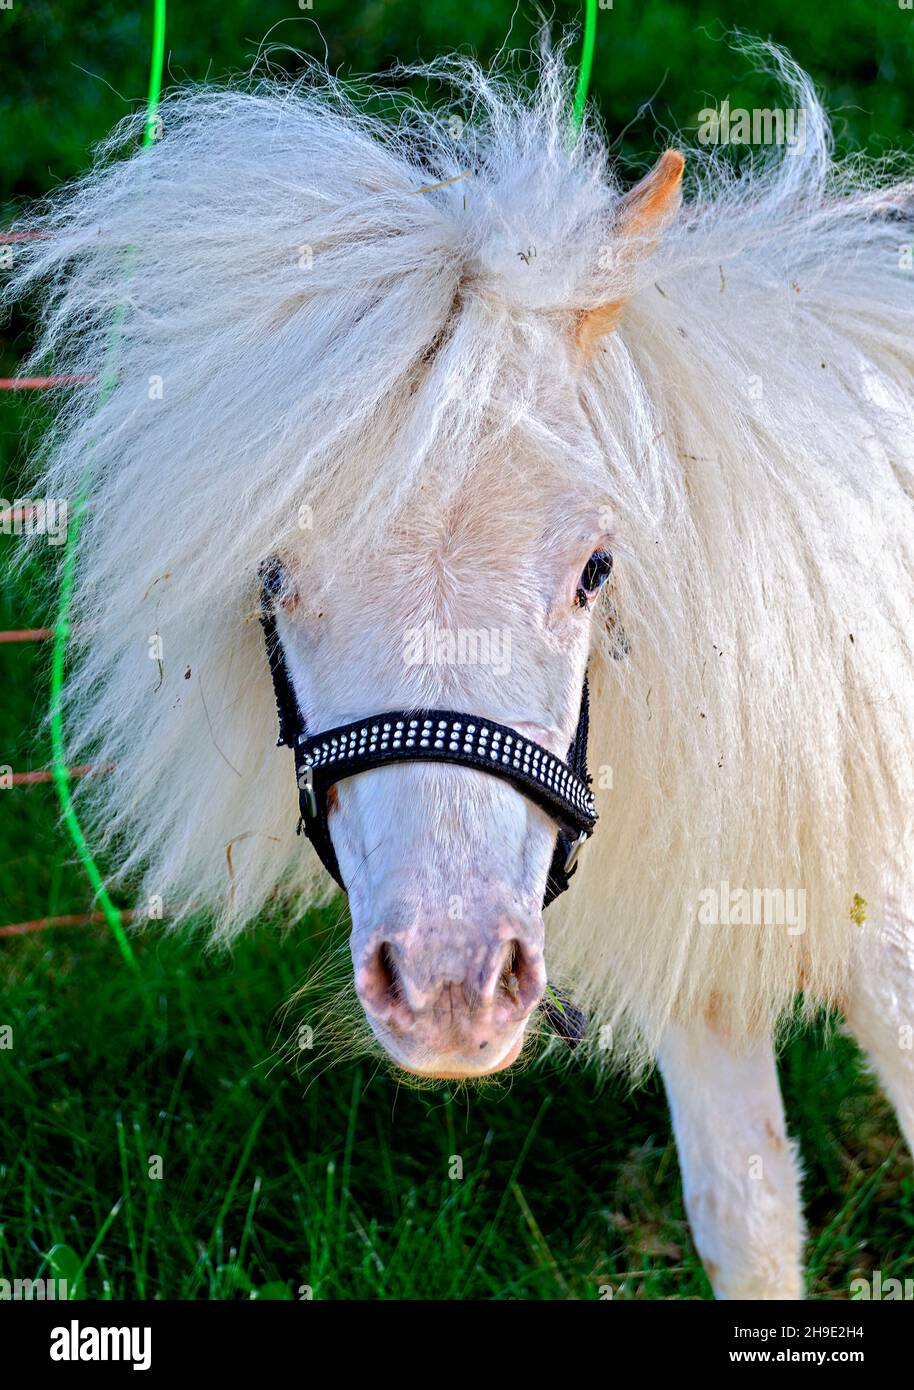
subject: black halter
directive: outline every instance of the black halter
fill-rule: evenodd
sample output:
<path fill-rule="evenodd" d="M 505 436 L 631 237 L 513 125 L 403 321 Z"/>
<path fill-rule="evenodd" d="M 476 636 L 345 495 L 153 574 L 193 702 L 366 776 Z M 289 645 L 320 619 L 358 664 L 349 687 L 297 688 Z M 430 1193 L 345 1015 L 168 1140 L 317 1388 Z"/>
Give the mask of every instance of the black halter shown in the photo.
<path fill-rule="evenodd" d="M 336 782 L 374 768 L 411 760 L 452 763 L 480 770 L 508 781 L 555 820 L 558 832 L 543 902 L 544 908 L 569 886 L 579 850 L 594 829 L 597 817 L 587 766 L 589 699 L 586 675 L 583 683 L 577 728 L 565 761 L 510 727 L 482 717 L 438 709 L 388 711 L 311 735 L 302 716 L 276 628 L 275 601 L 282 589 L 282 568 L 273 558 L 262 566 L 261 620 L 274 687 L 279 723 L 278 745 L 293 748 L 301 818 L 298 828 L 307 836 L 327 871 L 345 891 L 328 825 L 327 793 Z M 553 1000 L 544 1007 L 554 1027 L 572 1042 L 583 1032 L 583 1016 L 553 990 Z"/>

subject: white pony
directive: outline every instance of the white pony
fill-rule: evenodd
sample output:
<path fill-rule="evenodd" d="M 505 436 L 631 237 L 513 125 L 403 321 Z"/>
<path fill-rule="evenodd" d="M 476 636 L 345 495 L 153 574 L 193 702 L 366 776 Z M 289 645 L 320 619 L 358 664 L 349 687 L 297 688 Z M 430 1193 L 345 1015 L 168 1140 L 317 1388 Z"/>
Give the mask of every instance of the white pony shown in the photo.
<path fill-rule="evenodd" d="M 590 757 L 600 821 L 570 889 L 544 919 L 540 908 L 556 825 L 511 785 L 465 767 L 404 763 L 340 781 L 331 800 L 331 837 L 350 896 L 355 984 L 375 1033 L 398 1064 L 423 1075 L 482 1075 L 517 1057 L 548 972 L 591 1009 L 595 1053 L 635 1072 L 658 1057 L 669 1093 L 695 1239 L 719 1297 L 797 1298 L 802 1290 L 798 1160 L 785 1128 L 774 1059 L 779 1026 L 794 1007 L 839 1009 L 879 1070 L 909 1141 L 914 1137 L 914 966 L 909 867 L 914 781 L 914 495 L 910 182 L 858 162 L 834 163 L 827 119 L 808 79 L 772 49 L 787 104 L 805 111 L 805 143 L 762 151 L 739 177 L 713 149 L 690 154 L 687 203 L 679 208 L 683 156 L 669 150 L 635 189 L 621 193 L 596 124 L 571 137 L 569 74 L 559 53 L 543 57 L 533 94 L 462 59 L 438 62 L 424 74 L 451 85 L 457 104 L 433 114 L 404 99 L 393 122 L 319 72 L 296 84 L 181 90 L 163 103 L 161 138 L 148 154 L 116 159 L 139 132 L 139 117 L 118 130 L 89 174 L 19 225 L 46 235 L 22 244 L 9 295 L 45 287 L 39 357 L 60 372 L 106 374 L 118 339 L 111 390 L 68 393 L 46 447 L 44 491 L 72 499 L 89 464 L 92 499 L 79 545 L 75 618 L 83 637 L 68 688 L 69 756 L 117 765 L 80 794 L 94 836 L 176 923 L 205 909 L 228 940 L 279 891 L 295 915 L 333 890 L 296 830 L 297 794 L 289 751 L 275 748 L 275 707 L 257 614 L 260 564 L 276 555 L 287 577 L 277 623 L 300 707 L 314 731 L 393 708 L 448 707 L 508 723 L 565 757 L 589 660 L 592 706 Z M 616 555 L 602 594 L 592 555 Z M 498 661 L 461 637 L 497 636 Z M 422 660 L 406 659 L 419 633 L 434 633 Z"/>

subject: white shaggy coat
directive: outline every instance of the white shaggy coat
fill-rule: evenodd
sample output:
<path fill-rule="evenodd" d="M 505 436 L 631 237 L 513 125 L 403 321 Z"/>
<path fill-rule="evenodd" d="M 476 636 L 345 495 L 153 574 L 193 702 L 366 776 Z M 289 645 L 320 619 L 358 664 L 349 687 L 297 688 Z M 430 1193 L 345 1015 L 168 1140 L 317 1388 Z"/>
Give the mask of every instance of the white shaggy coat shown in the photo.
<path fill-rule="evenodd" d="M 911 181 L 890 169 L 833 162 L 827 119 L 808 80 L 778 57 L 786 104 L 807 110 L 805 147 L 764 151 L 737 179 L 726 159 L 702 149 L 690 155 L 686 207 L 658 246 L 620 248 L 612 230 L 620 192 L 598 127 L 569 140 L 567 70 L 547 57 L 532 95 L 461 60 L 436 64 L 466 122 L 462 127 L 403 101 L 399 121 L 381 121 L 329 79 L 177 92 L 162 104 L 163 137 L 148 154 L 119 158 L 140 127 L 130 121 L 102 151 L 92 172 L 21 224 L 49 236 L 19 246 L 9 296 L 44 285 L 39 359 L 60 372 L 105 374 L 117 306 L 124 305 L 111 391 L 69 393 L 46 447 L 42 491 L 73 498 L 88 463 L 92 496 L 79 547 L 75 620 L 84 634 L 67 688 L 69 757 L 116 763 L 116 772 L 81 789 L 92 832 L 175 920 L 206 908 L 225 938 L 258 913 L 278 886 L 296 914 L 330 887 L 294 832 L 298 808 L 289 754 L 276 748 L 273 698 L 256 615 L 259 563 L 273 552 L 301 561 L 325 592 L 357 608 L 360 556 L 395 559 L 398 528 L 444 512 L 465 487 L 491 492 L 494 513 L 525 473 L 531 535 L 564 524 L 553 510 L 564 488 L 611 512 L 616 565 L 592 643 L 592 757 L 601 819 L 571 890 L 547 915 L 549 970 L 597 1011 L 593 1037 L 622 1064 L 649 1060 L 672 1024 L 701 1017 L 738 1039 L 764 1039 L 802 990 L 808 1006 L 842 1002 L 859 941 L 879 929 L 886 894 L 907 892 L 914 799 L 914 486 L 910 389 L 914 359 L 914 301 L 901 247 L 910 240 Z M 698 905 L 724 881 L 735 889 L 804 891 L 805 927 L 704 924 Z M 581 312 L 624 297 L 625 313 L 586 363 L 574 349 Z M 161 636 L 164 681 L 148 651 Z M 507 515 L 501 542 L 509 552 L 516 534 Z"/>

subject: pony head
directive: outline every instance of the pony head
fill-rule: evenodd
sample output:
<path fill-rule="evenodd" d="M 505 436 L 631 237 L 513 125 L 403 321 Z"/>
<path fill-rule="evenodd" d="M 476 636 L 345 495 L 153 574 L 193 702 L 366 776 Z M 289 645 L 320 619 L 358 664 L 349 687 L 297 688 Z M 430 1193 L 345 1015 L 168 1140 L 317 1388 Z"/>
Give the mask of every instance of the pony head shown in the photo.
<path fill-rule="evenodd" d="M 568 73 L 551 58 L 536 97 L 523 100 L 467 63 L 449 72 L 489 113 L 455 138 L 446 116 L 412 110 L 397 127 L 371 121 L 331 86 L 182 93 L 164 104 L 162 141 L 134 160 L 105 162 L 56 204 L 27 275 L 63 271 L 50 297 L 43 351 L 75 353 L 105 373 L 105 314 L 124 298 L 115 381 L 106 400 L 64 404 L 53 469 L 90 446 L 94 483 L 82 546 L 82 618 L 94 634 L 71 686 L 74 737 L 111 746 L 112 713 L 126 696 L 145 710 L 140 738 L 108 757 L 118 768 L 98 804 L 97 834 L 127 844 L 127 869 L 146 859 L 148 887 L 176 917 L 215 901 L 224 930 L 249 916 L 284 876 L 302 884 L 302 842 L 293 840 L 292 771 L 271 748 L 266 661 L 250 648 L 257 562 L 277 555 L 284 578 L 276 627 L 309 733 L 394 708 L 449 707 L 509 725 L 564 759 L 575 731 L 599 592 L 612 567 L 612 508 L 602 454 L 579 392 L 581 373 L 617 314 L 637 257 L 677 204 L 682 158 L 672 153 L 627 197 L 614 189 L 598 139 L 572 140 Z M 355 987 L 373 1031 L 396 1062 L 420 1074 L 475 1076 L 510 1064 L 546 985 L 542 905 L 557 823 L 514 788 L 472 768 L 414 764 L 372 770 L 331 787 L 328 826 L 350 901 Z M 114 583 L 128 530 L 145 527 L 152 507 L 157 537 Z M 157 848 L 141 833 L 136 818 L 158 821 Z M 243 748 L 229 728 L 245 710 Z M 194 787 L 193 760 L 212 764 Z M 83 320 L 78 338 L 64 326 L 73 314 Z M 210 872 L 193 868 L 205 843 Z M 93 298 L 89 323 L 75 301 Z"/>

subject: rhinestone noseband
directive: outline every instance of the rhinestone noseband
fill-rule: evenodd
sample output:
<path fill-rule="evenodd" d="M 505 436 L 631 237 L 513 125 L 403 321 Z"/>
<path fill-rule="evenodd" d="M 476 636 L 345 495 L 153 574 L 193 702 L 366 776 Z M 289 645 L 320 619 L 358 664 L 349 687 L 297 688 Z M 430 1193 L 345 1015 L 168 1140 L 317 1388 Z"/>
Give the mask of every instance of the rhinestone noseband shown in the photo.
<path fill-rule="evenodd" d="M 557 846 L 561 863 L 553 862 L 550 881 L 558 870 L 566 878 L 574 869 L 572 856 L 594 828 L 597 817 L 595 802 L 586 778 L 542 746 L 524 737 L 511 727 L 480 718 L 443 710 L 423 710 L 411 712 L 394 711 L 337 727 L 312 737 L 303 731 L 295 739 L 296 770 L 305 832 L 314 841 L 314 831 L 323 837 L 326 828 L 320 824 L 329 786 L 346 777 L 398 762 L 430 760 L 470 767 L 507 780 L 554 818 L 560 826 L 562 844 Z M 333 876 L 342 884 L 334 854 L 332 868 L 322 852 L 321 856 Z M 547 902 L 567 885 L 552 883 Z M 314 848 L 332 851 L 329 836 Z"/>
<path fill-rule="evenodd" d="M 315 781 L 332 773 L 330 781 L 395 760 L 430 760 L 460 763 L 500 775 L 522 785 L 548 810 L 591 830 L 597 818 L 594 798 L 588 786 L 566 763 L 509 727 L 489 721 L 438 710 L 422 711 L 412 715 L 396 713 L 377 716 L 368 721 L 358 721 L 310 738 L 304 733 L 297 738 L 296 758 L 299 780 L 309 772 Z"/>

